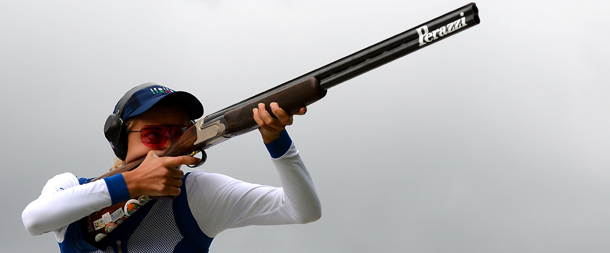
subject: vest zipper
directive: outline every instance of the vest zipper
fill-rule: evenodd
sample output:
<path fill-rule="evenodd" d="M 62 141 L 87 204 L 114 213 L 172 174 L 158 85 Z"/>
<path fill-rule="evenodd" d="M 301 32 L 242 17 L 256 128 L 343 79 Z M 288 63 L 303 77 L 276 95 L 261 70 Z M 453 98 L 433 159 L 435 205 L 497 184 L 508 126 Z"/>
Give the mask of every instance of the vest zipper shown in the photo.
<path fill-rule="evenodd" d="M 118 240 L 116 242 L 118 250 L 118 253 L 123 253 L 122 248 L 121 242 L 122 241 Z"/>

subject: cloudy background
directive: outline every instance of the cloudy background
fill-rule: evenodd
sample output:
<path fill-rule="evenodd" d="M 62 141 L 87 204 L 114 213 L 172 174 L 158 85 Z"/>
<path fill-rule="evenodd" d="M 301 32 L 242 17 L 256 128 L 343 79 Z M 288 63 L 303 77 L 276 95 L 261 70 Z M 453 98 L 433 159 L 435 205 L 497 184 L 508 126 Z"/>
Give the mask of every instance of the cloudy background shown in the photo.
<path fill-rule="evenodd" d="M 326 98 L 310 106 L 308 115 L 296 118 L 289 130 L 313 177 L 323 205 L 323 218 L 312 224 L 233 229 L 220 234 L 212 245 L 211 252 L 610 252 L 610 110 L 608 76 L 610 68 L 609 2 L 605 1 L 500 1 L 482 0 L 477 2 L 482 24 L 330 89 Z M 0 6 L 0 118 L 2 174 L 0 178 L 2 230 L 2 252 L 59 252 L 53 234 L 31 237 L 22 226 L 21 212 L 53 175 L 69 171 L 86 178 L 101 175 L 111 166 L 113 154 L 103 136 L 102 125 L 118 100 L 129 88 L 150 81 L 195 94 L 205 105 L 206 115 L 450 11 L 468 2 L 451 0 L 414 1 L 278 0 L 248 1 L 192 0 L 180 1 L 0 1 Z M 209 160 L 202 170 L 222 173 L 251 182 L 278 185 L 278 181 L 258 133 L 252 132 L 208 150 Z"/>

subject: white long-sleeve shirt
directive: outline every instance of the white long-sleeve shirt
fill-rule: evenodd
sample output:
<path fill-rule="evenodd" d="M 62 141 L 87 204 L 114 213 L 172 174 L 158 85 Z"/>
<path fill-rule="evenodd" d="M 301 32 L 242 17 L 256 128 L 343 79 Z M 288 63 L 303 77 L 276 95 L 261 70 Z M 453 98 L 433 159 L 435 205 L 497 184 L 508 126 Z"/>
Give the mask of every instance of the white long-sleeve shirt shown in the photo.
<path fill-rule="evenodd" d="M 213 238 L 226 229 L 254 225 L 268 225 L 306 223 L 319 219 L 321 212 L 320 203 L 311 178 L 294 145 L 287 134 L 267 146 L 272 156 L 272 160 L 280 176 L 281 188 L 248 183 L 224 175 L 197 170 L 185 176 L 184 186 L 188 208 L 199 230 L 209 238 Z M 70 225 L 94 212 L 118 202 L 124 201 L 125 191 L 121 184 L 122 176 L 117 175 L 114 179 L 100 180 L 83 184 L 83 180 L 70 173 L 64 173 L 51 178 L 44 187 L 39 198 L 30 203 L 23 212 L 22 219 L 27 230 L 34 235 L 53 231 L 64 252 L 63 242 L 75 231 L 69 229 Z M 151 213 L 166 209 L 152 207 Z M 131 238 L 128 244 L 137 246 L 135 239 Z M 169 245 L 169 250 L 174 245 Z"/>

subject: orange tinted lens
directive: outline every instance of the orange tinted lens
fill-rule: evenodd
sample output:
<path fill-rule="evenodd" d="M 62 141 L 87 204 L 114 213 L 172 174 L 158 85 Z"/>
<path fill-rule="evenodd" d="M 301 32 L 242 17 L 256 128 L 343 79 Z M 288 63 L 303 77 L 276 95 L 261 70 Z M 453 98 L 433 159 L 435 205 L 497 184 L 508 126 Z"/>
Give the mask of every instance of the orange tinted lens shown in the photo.
<path fill-rule="evenodd" d="M 166 126 L 144 126 L 141 131 L 140 135 L 142 143 L 146 146 L 150 148 L 160 148 L 164 147 L 167 141 L 167 138 L 169 135 L 170 128 Z"/>

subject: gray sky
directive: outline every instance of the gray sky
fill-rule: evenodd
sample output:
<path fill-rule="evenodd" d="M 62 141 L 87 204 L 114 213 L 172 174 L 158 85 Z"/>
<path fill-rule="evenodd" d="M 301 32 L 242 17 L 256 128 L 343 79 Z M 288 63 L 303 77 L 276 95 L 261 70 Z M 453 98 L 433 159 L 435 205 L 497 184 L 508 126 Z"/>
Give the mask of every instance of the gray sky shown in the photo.
<path fill-rule="evenodd" d="M 327 97 L 309 107 L 308 115 L 296 118 L 289 130 L 311 173 L 323 205 L 323 218 L 312 224 L 233 229 L 220 234 L 212 245 L 211 252 L 610 252 L 610 105 L 607 73 L 610 68 L 609 3 L 605 1 L 486 1 L 478 1 L 481 24 L 329 90 Z M 0 95 L 3 174 L 0 178 L 3 252 L 59 252 L 53 235 L 29 236 L 21 222 L 21 212 L 53 175 L 68 171 L 82 177 L 95 177 L 107 171 L 114 157 L 101 131 L 105 120 L 124 91 L 142 83 L 154 82 L 194 94 L 204 103 L 206 115 L 455 9 L 468 2 L 448 0 L 416 1 L 377 0 L 373 1 L 0 1 Z M 250 182 L 277 185 L 278 181 L 258 133 L 252 132 L 208 150 L 209 161 L 201 168 L 209 172 L 220 172 Z"/>

